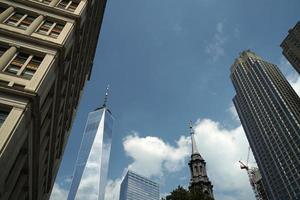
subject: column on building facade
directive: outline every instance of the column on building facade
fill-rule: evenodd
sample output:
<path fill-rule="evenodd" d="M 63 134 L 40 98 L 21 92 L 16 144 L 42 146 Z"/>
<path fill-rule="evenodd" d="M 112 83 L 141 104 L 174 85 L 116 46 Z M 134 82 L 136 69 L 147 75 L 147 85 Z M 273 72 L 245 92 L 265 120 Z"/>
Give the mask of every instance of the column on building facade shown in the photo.
<path fill-rule="evenodd" d="M 35 19 L 27 29 L 25 32 L 28 36 L 29 35 L 33 33 L 38 27 L 43 20 L 44 18 L 45 17 L 41 15 Z"/>
<path fill-rule="evenodd" d="M 17 48 L 13 46 L 9 48 L 0 58 L 0 71 L 4 68 L 13 57 L 17 51 Z"/>
<path fill-rule="evenodd" d="M 3 11 L 0 15 L 0 22 L 2 22 L 8 17 L 10 16 L 8 15 L 12 15 L 11 14 L 14 10 L 14 8 L 12 7 L 7 8 L 4 12 Z"/>

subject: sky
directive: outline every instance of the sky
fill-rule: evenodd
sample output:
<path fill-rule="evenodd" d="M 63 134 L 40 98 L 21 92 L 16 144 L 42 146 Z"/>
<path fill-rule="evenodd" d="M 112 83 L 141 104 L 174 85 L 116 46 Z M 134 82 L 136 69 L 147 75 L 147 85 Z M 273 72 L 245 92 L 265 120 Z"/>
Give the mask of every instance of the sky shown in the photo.
<path fill-rule="evenodd" d="M 247 159 L 248 143 L 232 102 L 235 92 L 229 77 L 230 67 L 241 51 L 250 49 L 268 61 L 278 65 L 297 92 L 300 93 L 300 80 L 297 74 L 282 55 L 280 44 L 287 34 L 288 30 L 294 26 L 299 19 L 300 0 L 183 0 L 108 0 L 97 49 L 91 79 L 87 83 L 83 93 L 57 178 L 51 197 L 52 200 L 60 200 L 66 198 L 70 185 L 75 163 L 88 113 L 103 104 L 106 85 L 111 85 L 108 105 L 114 116 L 113 138 L 105 200 L 118 200 L 119 186 L 125 171 L 129 168 L 160 183 L 161 196 L 166 195 L 179 185 L 188 187 L 190 176 L 188 165 L 191 149 L 188 124 L 191 119 L 193 122 L 199 151 L 206 161 L 209 178 L 214 186 L 215 200 L 255 200 L 245 171 L 240 170 L 238 161 Z M 254 157 L 250 157 L 250 164 L 255 165 Z"/>

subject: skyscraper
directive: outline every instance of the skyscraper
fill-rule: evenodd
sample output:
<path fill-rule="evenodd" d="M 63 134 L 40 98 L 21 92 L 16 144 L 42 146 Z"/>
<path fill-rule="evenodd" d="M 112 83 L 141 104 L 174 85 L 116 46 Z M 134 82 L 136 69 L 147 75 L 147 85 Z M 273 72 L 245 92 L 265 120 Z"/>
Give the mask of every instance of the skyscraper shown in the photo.
<path fill-rule="evenodd" d="M 70 190 L 68 196 L 68 200 L 87 200 L 104 200 L 106 182 L 108 170 L 110 153 L 112 138 L 112 134 L 113 118 L 110 110 L 106 106 L 105 102 L 104 105 L 94 111 L 89 113 L 84 133 L 76 163 L 72 182 Z M 107 99 L 107 92 L 106 97 Z"/>
<path fill-rule="evenodd" d="M 236 94 L 233 100 L 255 158 L 262 176 L 262 179 L 267 191 L 269 199 L 273 200 L 284 199 L 300 199 L 300 100 L 298 96 L 279 70 L 276 65 L 269 63 L 265 61 L 254 53 L 248 50 L 241 53 L 234 63 L 231 68 L 231 78 L 236 91 Z"/>
<path fill-rule="evenodd" d="M 0 173 L 0 199 L 18 199 L 45 200 L 49 198 L 69 134 L 71 126 L 83 88 L 90 75 L 106 0 L 0 0 L 0 6 Z"/>
<path fill-rule="evenodd" d="M 289 30 L 289 34 L 288 35 L 284 40 L 280 46 L 281 46 L 283 50 L 283 54 L 292 65 L 299 74 L 300 72 L 300 20 L 293 28 Z"/>
<path fill-rule="evenodd" d="M 119 200 L 159 200 L 159 185 L 156 183 L 150 180 L 149 179 L 139 175 L 134 172 L 130 171 L 128 171 L 121 184 L 120 192 L 120 196 Z"/>
<path fill-rule="evenodd" d="M 190 159 L 189 164 L 191 175 L 190 184 L 189 188 L 191 191 L 198 190 L 208 195 L 212 198 L 213 198 L 213 187 L 207 175 L 206 167 L 206 163 L 205 161 L 200 154 L 198 150 L 196 142 L 194 136 L 194 131 L 191 123 L 190 126 L 190 130 L 192 147 L 191 161 Z"/>

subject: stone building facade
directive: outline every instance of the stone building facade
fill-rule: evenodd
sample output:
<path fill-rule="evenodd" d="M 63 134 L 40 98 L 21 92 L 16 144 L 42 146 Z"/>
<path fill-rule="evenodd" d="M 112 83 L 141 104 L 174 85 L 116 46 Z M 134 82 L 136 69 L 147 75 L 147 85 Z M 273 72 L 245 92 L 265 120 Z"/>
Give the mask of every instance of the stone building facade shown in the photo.
<path fill-rule="evenodd" d="M 1 0 L 0 5 L 0 173 L 0 199 L 35 200 L 44 200 L 49 198 L 69 134 L 70 129 L 83 88 L 90 75 L 106 2 L 106 0 Z"/>
<path fill-rule="evenodd" d="M 292 65 L 297 72 L 300 73 L 300 20 L 293 28 L 289 30 L 289 32 L 287 36 L 280 45 L 283 51 L 282 52 L 283 54 Z"/>

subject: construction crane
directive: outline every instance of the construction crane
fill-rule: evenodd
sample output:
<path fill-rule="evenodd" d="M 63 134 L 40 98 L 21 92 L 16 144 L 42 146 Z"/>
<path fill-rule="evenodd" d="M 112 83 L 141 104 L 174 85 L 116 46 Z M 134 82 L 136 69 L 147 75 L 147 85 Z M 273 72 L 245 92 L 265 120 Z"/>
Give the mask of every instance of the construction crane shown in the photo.
<path fill-rule="evenodd" d="M 249 167 L 248 161 L 249 162 L 250 151 L 250 147 L 249 145 L 248 150 L 246 164 L 245 164 L 241 161 L 239 161 L 240 165 L 240 167 L 242 170 L 246 170 L 248 175 L 251 186 L 255 195 L 255 198 L 258 200 L 268 200 L 265 189 L 263 185 L 262 178 L 259 169 L 256 167 Z"/>

